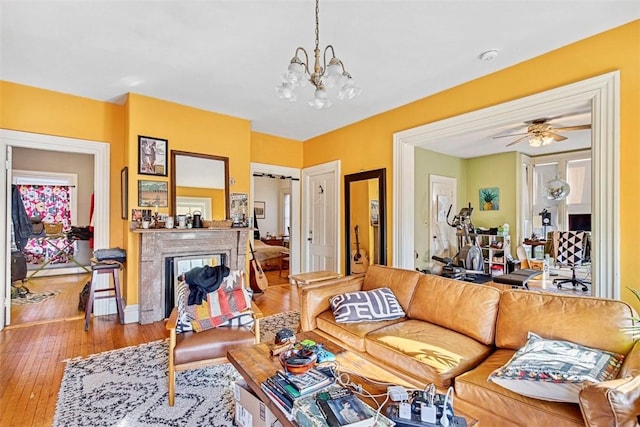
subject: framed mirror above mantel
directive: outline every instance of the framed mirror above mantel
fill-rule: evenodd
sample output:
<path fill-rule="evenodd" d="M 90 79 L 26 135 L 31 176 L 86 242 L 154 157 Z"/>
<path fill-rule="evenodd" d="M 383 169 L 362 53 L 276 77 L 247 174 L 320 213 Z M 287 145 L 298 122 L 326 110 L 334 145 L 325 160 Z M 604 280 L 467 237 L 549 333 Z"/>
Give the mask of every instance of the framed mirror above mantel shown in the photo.
<path fill-rule="evenodd" d="M 170 215 L 175 216 L 200 211 L 203 219 L 221 220 L 230 218 L 229 193 L 229 161 L 228 157 L 182 151 L 171 150 L 171 179 L 170 184 L 171 192 Z"/>
<path fill-rule="evenodd" d="M 344 176 L 345 211 L 345 271 L 347 275 L 366 271 L 366 265 L 386 265 L 386 168 L 349 174 Z"/>

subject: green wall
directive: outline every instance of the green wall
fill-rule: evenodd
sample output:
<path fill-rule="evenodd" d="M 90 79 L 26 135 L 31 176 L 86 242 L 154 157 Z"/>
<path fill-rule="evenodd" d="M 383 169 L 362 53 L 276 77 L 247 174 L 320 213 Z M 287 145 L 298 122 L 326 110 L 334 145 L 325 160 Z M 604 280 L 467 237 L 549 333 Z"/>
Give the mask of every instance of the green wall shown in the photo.
<path fill-rule="evenodd" d="M 414 160 L 415 169 L 414 210 L 414 249 L 417 255 L 415 262 L 416 268 L 427 268 L 431 261 L 430 244 L 429 220 L 431 211 L 430 200 L 429 175 L 436 175 L 455 178 L 458 184 L 457 201 L 458 209 L 468 204 L 466 193 L 467 181 L 467 168 L 465 159 L 438 153 L 428 150 L 416 148 Z"/>
<path fill-rule="evenodd" d="M 416 268 L 426 268 L 431 258 L 429 247 L 430 238 L 429 221 L 431 208 L 429 198 L 429 175 L 437 175 L 456 178 L 458 183 L 457 205 L 458 209 L 469 204 L 474 208 L 472 220 L 476 227 L 497 227 L 506 223 L 510 225 L 511 252 L 514 256 L 517 245 L 516 234 L 518 203 L 518 186 L 520 166 L 520 155 L 516 152 L 512 152 L 466 159 L 446 155 L 423 149 L 415 148 L 415 179 L 414 246 L 417 256 L 415 264 Z M 487 211 L 481 210 L 479 195 L 480 188 L 499 188 L 499 210 Z"/>

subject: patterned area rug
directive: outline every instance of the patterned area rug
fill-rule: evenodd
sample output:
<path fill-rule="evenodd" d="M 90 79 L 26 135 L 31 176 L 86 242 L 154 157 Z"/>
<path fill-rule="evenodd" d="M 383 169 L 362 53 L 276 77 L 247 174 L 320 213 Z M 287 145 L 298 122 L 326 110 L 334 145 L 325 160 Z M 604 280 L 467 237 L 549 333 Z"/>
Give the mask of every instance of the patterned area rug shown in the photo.
<path fill-rule="evenodd" d="M 19 293 L 14 296 L 12 292 L 12 297 L 11 304 L 16 305 L 34 304 L 41 303 L 61 293 L 61 290 L 50 290 L 52 291 L 38 292 L 33 292 L 31 291 L 25 294 Z"/>
<path fill-rule="evenodd" d="M 234 413 L 233 382 L 240 377 L 239 373 L 229 364 L 178 372 L 176 379 L 176 398 L 174 407 L 168 406 L 168 392 L 167 388 L 168 340 L 163 340 L 106 352 L 87 357 L 68 360 L 58 397 L 53 426 L 61 426 L 233 426 Z M 266 317 L 261 320 L 261 341 L 270 342 L 279 329 L 286 327 L 296 331 L 300 320 L 299 312 L 294 311 Z"/>

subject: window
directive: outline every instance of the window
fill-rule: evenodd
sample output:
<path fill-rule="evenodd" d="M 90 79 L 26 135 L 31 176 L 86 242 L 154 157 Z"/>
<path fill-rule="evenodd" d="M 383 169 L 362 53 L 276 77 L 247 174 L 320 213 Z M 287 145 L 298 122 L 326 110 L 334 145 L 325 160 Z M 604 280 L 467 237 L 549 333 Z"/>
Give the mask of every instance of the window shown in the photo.
<path fill-rule="evenodd" d="M 588 226 L 584 223 L 591 214 L 591 193 L 592 189 L 591 182 L 591 151 L 581 151 L 579 152 L 559 154 L 538 157 L 533 159 L 534 164 L 532 176 L 532 193 L 530 197 L 532 204 L 531 216 L 533 225 L 532 232 L 543 238 L 546 232 L 554 230 L 569 230 L 579 222 L 581 230 Z M 547 199 L 544 189 L 545 183 L 556 178 L 564 180 L 570 185 L 570 192 L 566 199 L 558 201 Z M 551 215 L 551 227 L 542 227 L 540 214 L 545 208 Z"/>
<path fill-rule="evenodd" d="M 291 194 L 287 192 L 282 194 L 282 199 L 281 197 L 282 202 L 281 207 L 282 205 L 281 213 L 282 211 L 282 234 L 289 236 L 289 232 L 291 224 Z"/>

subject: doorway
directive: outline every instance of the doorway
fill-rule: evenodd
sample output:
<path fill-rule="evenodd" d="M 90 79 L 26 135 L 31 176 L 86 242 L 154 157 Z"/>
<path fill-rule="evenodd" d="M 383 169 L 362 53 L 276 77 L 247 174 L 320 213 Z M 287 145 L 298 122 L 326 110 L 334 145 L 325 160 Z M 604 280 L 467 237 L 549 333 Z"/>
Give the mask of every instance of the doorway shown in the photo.
<path fill-rule="evenodd" d="M 257 198 L 255 177 L 266 176 L 270 176 L 290 180 L 290 186 L 289 201 L 290 205 L 288 239 L 289 258 L 288 262 L 289 274 L 296 274 L 300 272 L 301 259 L 300 232 L 301 223 L 300 218 L 301 191 L 300 180 L 300 170 L 295 168 L 257 163 L 251 163 L 250 168 L 251 173 L 249 206 L 253 207 L 255 201 L 264 201 Z M 265 207 L 268 211 L 270 207 L 265 204 Z M 271 212 L 275 211 L 272 206 Z M 253 209 L 250 214 L 253 216 Z"/>
<path fill-rule="evenodd" d="M 418 146 L 427 147 L 429 143 L 439 138 L 455 135 L 464 130 L 485 128 L 492 124 L 497 125 L 512 121 L 524 121 L 531 117 L 543 117 L 552 108 L 556 111 L 562 108 L 569 109 L 588 102 L 592 107 L 592 146 L 593 172 L 592 181 L 598 183 L 594 188 L 592 204 L 594 245 L 592 255 L 593 296 L 620 299 L 619 268 L 619 170 L 618 166 L 619 146 L 619 73 L 617 71 L 551 90 L 394 134 L 394 214 L 393 224 L 394 246 L 394 267 L 412 268 L 412 256 L 414 248 L 414 207 L 413 194 L 403 194 L 403 189 L 414 186 L 414 148 Z"/>
<path fill-rule="evenodd" d="M 341 228 L 339 212 L 340 188 L 340 160 L 302 169 L 304 193 L 302 227 L 302 246 L 303 272 L 320 271 L 325 270 L 341 273 L 342 269 L 340 263 L 340 232 Z"/>
<path fill-rule="evenodd" d="M 94 214 L 93 218 L 95 247 L 109 247 L 109 156 L 110 148 L 108 143 L 99 142 L 0 129 L 0 161 L 5 162 L 8 166 L 6 173 L 1 175 L 2 186 L 5 190 L 5 209 L 0 212 L 0 219 L 7 225 L 11 214 L 11 175 L 12 147 L 30 148 L 55 152 L 78 153 L 93 155 L 93 172 Z M 11 241 L 10 230 L 5 227 L 0 227 L 0 238 L 4 243 L 0 245 L 2 257 L 5 261 L 0 268 L 0 273 L 5 279 L 5 286 L 0 287 L 0 298 L 4 303 L 4 308 L 0 321 L 0 329 L 7 325 L 11 324 L 11 272 L 9 267 L 11 263 Z M 108 314 L 113 311 L 110 302 L 105 300 L 95 302 L 94 311 L 96 315 Z M 106 286 L 106 278 L 101 278 L 100 282 L 95 286 L 102 287 Z"/>
<path fill-rule="evenodd" d="M 451 212 L 454 216 L 457 212 L 457 180 L 454 178 L 435 175 L 430 175 L 429 179 L 430 195 L 430 204 L 431 206 L 429 218 L 430 244 L 427 259 L 423 261 L 429 270 L 432 270 L 433 265 L 432 256 L 436 256 L 444 258 L 453 258 L 459 250 L 456 234 L 456 229 L 448 224 L 448 217 Z M 418 264 L 416 268 L 421 267 Z"/>

